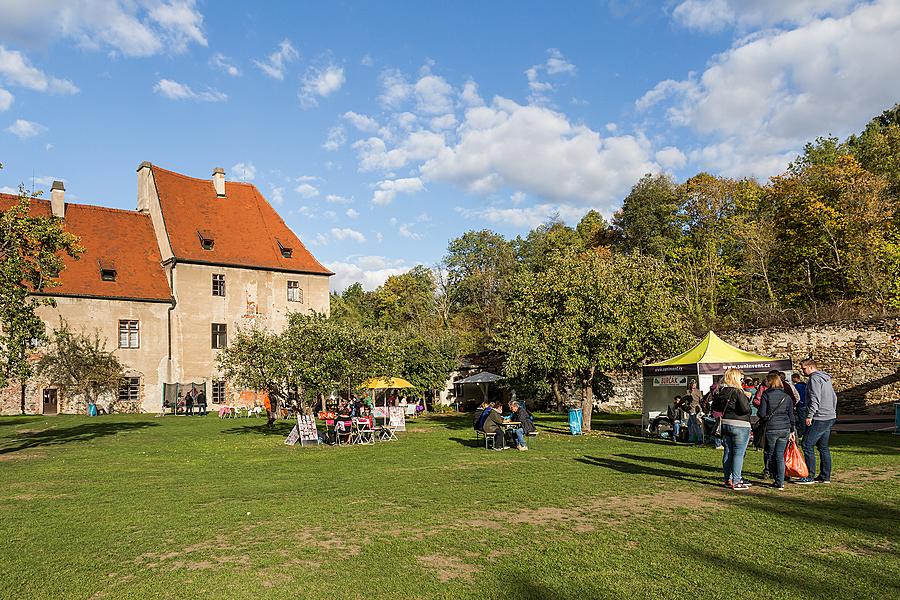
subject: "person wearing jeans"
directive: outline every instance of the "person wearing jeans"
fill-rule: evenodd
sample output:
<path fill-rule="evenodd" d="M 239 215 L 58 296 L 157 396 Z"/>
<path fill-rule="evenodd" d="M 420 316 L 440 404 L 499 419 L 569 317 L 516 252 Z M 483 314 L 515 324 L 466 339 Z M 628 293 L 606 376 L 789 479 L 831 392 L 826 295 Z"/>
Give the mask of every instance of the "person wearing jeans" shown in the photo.
<path fill-rule="evenodd" d="M 766 420 L 764 463 L 764 473 L 772 476 L 775 480 L 773 486 L 776 490 L 783 490 L 785 466 L 784 461 L 784 453 L 789 436 L 793 435 L 795 428 L 795 418 L 793 410 L 793 401 L 785 388 L 785 382 L 780 372 L 770 372 L 766 379 L 766 390 L 762 396 L 758 413 L 760 418 Z"/>
<path fill-rule="evenodd" d="M 797 484 L 830 483 L 832 468 L 832 463 L 829 445 L 831 430 L 836 420 L 836 410 L 837 400 L 830 375 L 818 369 L 816 362 L 812 359 L 801 360 L 801 370 L 808 379 L 806 392 L 807 400 L 807 412 L 805 421 L 807 429 L 803 443 L 804 456 L 809 473 L 808 477 L 796 480 Z M 820 456 L 820 469 L 816 477 L 816 461 L 815 452 L 817 448 Z"/>
<path fill-rule="evenodd" d="M 724 446 L 723 461 L 724 480 L 726 487 L 737 491 L 749 489 L 749 485 L 742 479 L 742 466 L 750 435 L 750 407 L 748 399 L 741 386 L 741 373 L 738 369 L 730 368 L 725 371 L 721 385 L 717 388 L 712 404 L 712 410 L 723 414 L 721 432 Z"/>

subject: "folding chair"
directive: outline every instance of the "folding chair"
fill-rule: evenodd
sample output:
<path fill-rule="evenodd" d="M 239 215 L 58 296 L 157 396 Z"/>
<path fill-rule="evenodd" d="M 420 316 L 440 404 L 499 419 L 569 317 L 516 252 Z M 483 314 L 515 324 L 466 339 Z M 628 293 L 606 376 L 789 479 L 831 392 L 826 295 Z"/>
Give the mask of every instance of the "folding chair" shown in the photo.
<path fill-rule="evenodd" d="M 349 445 L 352 443 L 352 431 L 347 428 L 347 421 L 335 420 L 334 424 L 335 434 L 335 440 L 337 445 Z M 341 439 L 342 435 L 346 441 L 342 444 Z"/>
<path fill-rule="evenodd" d="M 395 428 L 387 425 L 383 425 L 380 429 L 380 439 L 383 441 L 399 441 L 395 434 Z"/>
<path fill-rule="evenodd" d="M 353 443 L 359 444 L 374 445 L 375 441 L 375 431 L 371 426 L 369 420 L 364 418 L 353 418 L 353 433 L 354 431 Z"/>

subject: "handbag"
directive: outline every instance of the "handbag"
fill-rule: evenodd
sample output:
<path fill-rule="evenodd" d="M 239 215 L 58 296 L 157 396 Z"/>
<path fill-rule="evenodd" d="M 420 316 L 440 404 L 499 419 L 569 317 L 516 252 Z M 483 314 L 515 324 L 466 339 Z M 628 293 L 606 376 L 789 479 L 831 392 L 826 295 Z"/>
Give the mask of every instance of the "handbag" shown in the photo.
<path fill-rule="evenodd" d="M 770 417 L 778 411 L 778 410 L 783 404 L 787 396 L 785 396 L 777 406 L 765 417 L 759 418 L 756 424 L 752 425 L 753 440 L 753 444 L 756 449 L 761 449 L 764 445 L 768 422 Z"/>
<path fill-rule="evenodd" d="M 727 401 L 725 406 L 721 412 L 716 411 L 712 411 L 712 415 L 716 418 L 715 427 L 713 431 L 713 435 L 718 438 L 721 438 L 722 434 L 722 422 L 724 415 L 727 411 L 730 405 L 733 398 L 733 393 L 732 397 Z"/>
<path fill-rule="evenodd" d="M 789 477 L 804 478 L 809 476 L 808 468 L 806 464 L 804 455 L 800 448 L 798 447 L 793 438 L 789 438 L 784 454 L 785 476 Z"/>

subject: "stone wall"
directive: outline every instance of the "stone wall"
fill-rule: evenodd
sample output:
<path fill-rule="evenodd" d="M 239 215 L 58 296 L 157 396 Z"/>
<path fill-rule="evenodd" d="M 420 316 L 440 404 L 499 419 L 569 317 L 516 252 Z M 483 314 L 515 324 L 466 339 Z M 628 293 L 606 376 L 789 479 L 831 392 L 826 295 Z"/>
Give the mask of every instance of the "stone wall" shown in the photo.
<path fill-rule="evenodd" d="M 721 338 L 737 347 L 775 358 L 791 358 L 799 371 L 799 361 L 810 356 L 817 361 L 820 369 L 832 375 L 839 400 L 838 411 L 842 414 L 853 414 L 893 412 L 893 402 L 900 402 L 900 317 L 867 321 L 851 321 L 798 327 L 743 330 L 717 332 Z M 608 402 L 595 402 L 596 409 L 606 411 L 640 410 L 643 392 L 641 373 L 636 372 L 611 375 L 614 392 Z"/>
<path fill-rule="evenodd" d="M 732 344 L 765 355 L 779 358 L 790 357 L 796 365 L 804 358 L 811 357 L 817 361 L 820 369 L 832 375 L 839 400 L 838 412 L 845 414 L 888 412 L 893 411 L 892 403 L 900 401 L 900 317 L 867 321 L 852 321 L 796 327 L 721 332 L 720 337 Z"/>

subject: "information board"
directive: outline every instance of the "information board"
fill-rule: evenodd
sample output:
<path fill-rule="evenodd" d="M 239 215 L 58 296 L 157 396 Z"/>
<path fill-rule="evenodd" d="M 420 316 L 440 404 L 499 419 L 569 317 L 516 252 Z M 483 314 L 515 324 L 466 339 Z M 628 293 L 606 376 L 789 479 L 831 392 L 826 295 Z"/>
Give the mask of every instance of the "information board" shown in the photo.
<path fill-rule="evenodd" d="M 405 416 L 404 407 L 389 407 L 389 426 L 393 428 L 397 431 L 406 431 L 405 420 Z"/>
<path fill-rule="evenodd" d="M 298 415 L 297 418 L 301 445 L 313 444 L 317 444 L 319 439 L 319 433 L 316 426 L 314 415 Z"/>
<path fill-rule="evenodd" d="M 288 436 L 284 441 L 285 445 L 294 446 L 300 439 L 300 433 L 299 426 L 295 425 Z"/>

